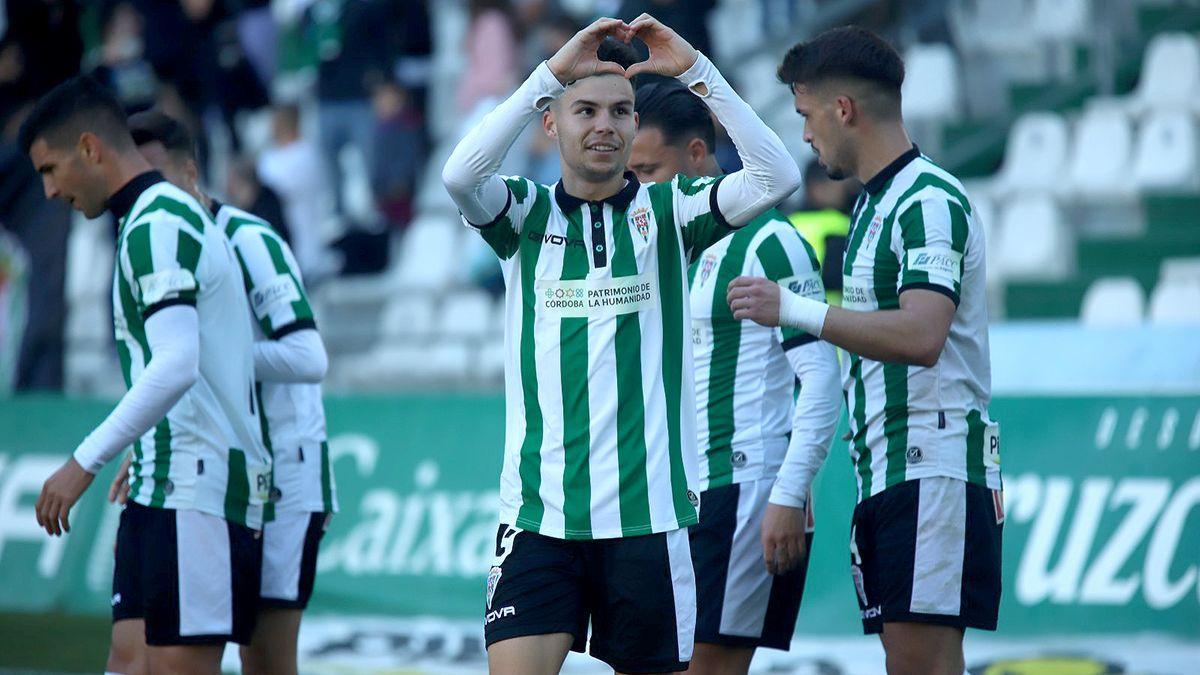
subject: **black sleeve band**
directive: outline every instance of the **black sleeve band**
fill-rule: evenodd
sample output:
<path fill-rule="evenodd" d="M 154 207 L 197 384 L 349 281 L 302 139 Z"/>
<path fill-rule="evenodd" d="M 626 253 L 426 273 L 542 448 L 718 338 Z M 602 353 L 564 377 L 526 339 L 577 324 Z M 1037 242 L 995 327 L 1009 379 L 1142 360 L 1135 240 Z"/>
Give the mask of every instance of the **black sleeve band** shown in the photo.
<path fill-rule="evenodd" d="M 817 336 L 807 333 L 795 336 L 783 341 L 782 345 L 783 351 L 788 351 L 795 348 L 815 342 L 819 340 Z"/>
<path fill-rule="evenodd" d="M 308 318 L 300 319 L 275 329 L 270 336 L 270 339 L 275 340 L 281 339 L 285 336 L 298 331 L 308 329 L 316 329 L 316 325 L 315 320 Z"/>
<path fill-rule="evenodd" d="M 506 188 L 507 197 L 505 205 L 499 214 L 494 217 L 491 221 L 485 224 L 479 225 L 473 223 L 464 216 L 464 220 L 472 227 L 478 230 L 488 229 L 499 223 L 499 221 L 505 217 L 511 206 L 513 197 L 510 189 Z"/>
<path fill-rule="evenodd" d="M 143 321 L 149 318 L 154 314 L 161 310 L 171 306 L 180 305 L 185 305 L 195 307 L 197 301 L 193 298 L 187 298 L 178 297 L 162 300 L 148 307 L 143 311 L 142 315 Z"/>
<path fill-rule="evenodd" d="M 899 287 L 898 296 L 909 290 L 916 290 L 916 289 L 933 291 L 941 294 L 951 299 L 956 307 L 959 305 L 960 300 L 959 295 L 952 290 L 941 285 L 925 282 L 913 282 Z"/>
<path fill-rule="evenodd" d="M 720 211 L 717 198 L 717 192 L 723 178 L 723 176 L 716 181 L 710 190 L 709 195 L 709 199 L 710 211 L 716 223 L 722 227 L 732 230 L 739 228 L 731 225 Z"/>

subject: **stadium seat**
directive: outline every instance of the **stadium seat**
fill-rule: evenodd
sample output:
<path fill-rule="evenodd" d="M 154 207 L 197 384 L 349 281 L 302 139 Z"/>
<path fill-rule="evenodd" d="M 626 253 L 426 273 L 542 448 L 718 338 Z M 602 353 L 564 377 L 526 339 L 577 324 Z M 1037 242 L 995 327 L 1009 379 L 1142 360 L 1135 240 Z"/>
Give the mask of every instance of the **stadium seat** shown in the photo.
<path fill-rule="evenodd" d="M 996 195 L 1007 195 L 1017 192 L 1053 193 L 1062 189 L 1062 173 L 1068 150 L 1068 126 L 1066 120 L 1058 114 L 1045 112 L 1035 112 L 1023 116 L 1016 121 L 1010 133 L 1002 166 L 988 189 Z"/>
<path fill-rule="evenodd" d="M 1133 277 L 1110 277 L 1096 280 L 1088 288 L 1084 296 L 1080 312 L 1081 322 L 1086 326 L 1131 326 L 1141 324 L 1145 310 L 1145 296 L 1141 285 Z"/>
<path fill-rule="evenodd" d="M 485 341 L 479 353 L 478 374 L 479 380 L 491 382 L 500 382 L 503 378 L 506 354 L 503 339 Z"/>
<path fill-rule="evenodd" d="M 1160 267 L 1159 278 L 1160 283 L 1166 281 L 1174 282 L 1185 281 L 1200 282 L 1200 257 L 1176 257 L 1163 260 Z"/>
<path fill-rule="evenodd" d="M 1055 280 L 1065 278 L 1074 270 L 1074 238 L 1053 201 L 1048 196 L 1035 196 L 1018 200 L 1006 208 L 1002 216 L 997 255 L 997 269 L 1005 279 L 1040 280 Z"/>
<path fill-rule="evenodd" d="M 976 221 L 982 226 L 985 239 L 987 281 L 990 287 L 1002 280 L 1002 274 L 997 262 L 999 223 L 995 204 L 985 196 L 976 196 L 972 194 L 970 198 Z"/>
<path fill-rule="evenodd" d="M 1077 124 L 1067 166 L 1067 182 L 1070 193 L 1076 196 L 1090 198 L 1130 197 L 1136 188 L 1129 178 L 1129 165 L 1133 142 L 1133 134 L 1130 122 L 1125 113 L 1119 109 L 1098 107 L 1087 110 Z"/>
<path fill-rule="evenodd" d="M 68 237 L 66 259 L 65 296 L 69 302 L 95 302 L 109 293 L 113 276 L 113 226 L 108 215 L 90 220 L 77 211 L 72 216 L 71 227 Z"/>
<path fill-rule="evenodd" d="M 425 216 L 414 221 L 406 233 L 401 247 L 396 280 L 399 286 L 414 289 L 437 290 L 445 287 L 453 277 L 459 259 L 461 236 L 467 230 L 457 225 L 452 218 Z"/>
<path fill-rule="evenodd" d="M 1164 280 L 1157 284 L 1151 296 L 1149 312 L 1149 321 L 1158 324 L 1200 324 L 1200 281 L 1186 280 Z"/>
<path fill-rule="evenodd" d="M 426 339 L 431 333 L 434 322 L 434 315 L 432 297 L 422 294 L 401 295 L 389 302 L 383 310 L 381 322 L 381 337 L 385 345 L 397 339 L 410 341 Z"/>
<path fill-rule="evenodd" d="M 1130 112 L 1139 115 L 1166 108 L 1189 109 L 1195 110 L 1200 103 L 1200 45 L 1192 35 L 1185 33 L 1161 33 L 1154 38 L 1148 46 L 1137 86 L 1133 93 L 1124 102 Z"/>
<path fill-rule="evenodd" d="M 492 299 L 487 293 L 477 290 L 454 293 L 446 297 L 442 305 L 441 311 L 436 323 L 436 334 L 438 338 L 452 338 L 481 339 L 496 332 L 494 323 L 496 316 Z"/>
<path fill-rule="evenodd" d="M 460 340 L 441 341 L 425 351 L 425 366 L 419 371 L 420 375 L 433 381 L 460 383 L 466 380 L 473 372 L 477 371 L 476 361 L 473 357 L 476 351 L 473 346 Z"/>
<path fill-rule="evenodd" d="M 1197 185 L 1198 155 L 1196 125 L 1190 113 L 1181 110 L 1158 112 L 1147 119 L 1138 135 L 1133 162 L 1133 183 L 1142 190 L 1163 190 L 1192 188 Z"/>
<path fill-rule="evenodd" d="M 1032 31 L 1038 38 L 1049 41 L 1079 41 L 1085 37 L 1090 26 L 1091 2 L 1087 0 L 1034 0 L 1031 15 Z"/>
<path fill-rule="evenodd" d="M 936 119 L 945 120 L 958 118 L 961 111 L 961 93 L 958 61 L 952 49 L 946 44 L 926 44 L 910 46 L 905 55 L 905 76 L 902 93 L 903 113 L 906 120 Z"/>

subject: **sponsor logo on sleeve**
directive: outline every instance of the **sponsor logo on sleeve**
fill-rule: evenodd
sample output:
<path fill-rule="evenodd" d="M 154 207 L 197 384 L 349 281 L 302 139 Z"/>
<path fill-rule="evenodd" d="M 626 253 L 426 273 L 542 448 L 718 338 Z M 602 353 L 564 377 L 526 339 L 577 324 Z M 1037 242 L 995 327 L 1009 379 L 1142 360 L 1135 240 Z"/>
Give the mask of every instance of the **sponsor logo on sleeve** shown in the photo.
<path fill-rule="evenodd" d="M 780 279 L 778 283 L 794 293 L 803 297 L 821 302 L 826 302 L 825 292 L 823 284 L 816 272 L 811 272 L 807 274 Z"/>
<path fill-rule="evenodd" d="M 256 316 L 262 318 L 269 315 L 278 308 L 300 300 L 301 296 L 298 288 L 292 277 L 286 274 L 279 274 L 268 281 L 252 289 L 250 296 L 251 306 Z"/>
<path fill-rule="evenodd" d="M 934 277 L 957 283 L 961 281 L 961 270 L 962 254 L 947 248 L 937 247 L 924 247 L 912 249 L 906 252 L 906 271 L 911 272 L 922 272 Z"/>
<path fill-rule="evenodd" d="M 145 306 L 150 306 L 179 293 L 196 289 L 197 285 L 193 274 L 187 269 L 177 268 L 156 272 L 139 277 L 138 283 L 141 293 L 142 301 Z"/>

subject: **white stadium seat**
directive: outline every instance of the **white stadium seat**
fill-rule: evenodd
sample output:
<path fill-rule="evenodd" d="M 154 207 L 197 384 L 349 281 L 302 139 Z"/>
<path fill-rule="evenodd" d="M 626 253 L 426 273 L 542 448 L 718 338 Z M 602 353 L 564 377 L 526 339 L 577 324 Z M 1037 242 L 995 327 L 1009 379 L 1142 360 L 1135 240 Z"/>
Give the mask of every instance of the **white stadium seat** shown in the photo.
<path fill-rule="evenodd" d="M 1151 296 L 1149 318 L 1152 323 L 1161 324 L 1200 324 L 1200 281 L 1190 280 L 1167 280 L 1158 282 Z"/>
<path fill-rule="evenodd" d="M 1132 126 L 1126 114 L 1119 109 L 1098 107 L 1087 110 L 1077 124 L 1067 166 L 1067 182 L 1070 193 L 1081 197 L 1095 198 L 1127 197 L 1133 194 L 1135 187 L 1129 177 L 1129 163 L 1131 158 L 1133 142 Z"/>
<path fill-rule="evenodd" d="M 439 339 L 445 337 L 456 338 L 479 339 L 495 333 L 493 323 L 496 317 L 492 298 L 482 290 L 456 293 L 445 297 L 437 323 L 436 333 Z"/>
<path fill-rule="evenodd" d="M 1033 32 L 1039 38 L 1050 41 L 1078 41 L 1085 37 L 1090 26 L 1091 4 L 1090 0 L 1034 0 L 1031 17 Z"/>
<path fill-rule="evenodd" d="M 1163 260 L 1160 267 L 1159 278 L 1160 283 L 1166 281 L 1188 281 L 1200 283 L 1200 257 L 1176 257 Z"/>
<path fill-rule="evenodd" d="M 398 263 L 397 284 L 406 288 L 436 290 L 443 288 L 450 282 L 458 266 L 461 253 L 461 235 L 467 231 L 450 217 L 422 217 L 413 222 L 403 238 Z"/>
<path fill-rule="evenodd" d="M 1143 125 L 1138 137 L 1133 162 L 1133 181 L 1140 189 L 1184 189 L 1194 187 L 1197 183 L 1198 156 L 1196 125 L 1190 113 L 1181 110 L 1158 112 L 1150 116 Z"/>
<path fill-rule="evenodd" d="M 503 338 L 486 341 L 479 352 L 478 375 L 481 380 L 498 381 L 503 380 L 506 353 L 504 347 Z"/>
<path fill-rule="evenodd" d="M 951 48 L 944 44 L 915 45 L 908 49 L 904 57 L 905 71 L 902 94 L 903 114 L 906 120 L 934 119 L 945 120 L 958 118 L 961 111 L 961 90 L 957 57 Z"/>
<path fill-rule="evenodd" d="M 1000 273 L 1007 279 L 1044 280 L 1063 279 L 1074 270 L 1074 241 L 1072 233 L 1063 221 L 1057 207 L 1048 196 L 1036 196 L 1018 200 L 1006 208 L 1002 217 L 997 255 L 997 261 Z"/>
<path fill-rule="evenodd" d="M 385 344 L 395 340 L 422 340 L 430 335 L 434 322 L 433 300 L 429 295 L 415 293 L 401 296 L 388 302 L 383 311 L 381 322 L 381 337 Z"/>
<path fill-rule="evenodd" d="M 1136 279 L 1129 277 L 1110 277 L 1096 280 L 1088 288 L 1084 296 L 1080 313 L 1081 322 L 1086 326 L 1133 326 L 1142 323 L 1145 310 L 1145 293 Z"/>
<path fill-rule="evenodd" d="M 1141 114 L 1166 108 L 1195 109 L 1200 97 L 1200 45 L 1192 35 L 1185 33 L 1162 33 L 1153 38 L 1147 49 L 1137 87 L 1125 102 L 1132 114 Z"/>
<path fill-rule="evenodd" d="M 1024 115 L 1015 123 L 1010 133 L 1002 166 L 990 188 L 994 194 L 1009 194 L 1015 192 L 1054 192 L 1062 188 L 1062 173 L 1068 151 L 1068 125 L 1063 117 L 1054 113 L 1038 112 Z"/>

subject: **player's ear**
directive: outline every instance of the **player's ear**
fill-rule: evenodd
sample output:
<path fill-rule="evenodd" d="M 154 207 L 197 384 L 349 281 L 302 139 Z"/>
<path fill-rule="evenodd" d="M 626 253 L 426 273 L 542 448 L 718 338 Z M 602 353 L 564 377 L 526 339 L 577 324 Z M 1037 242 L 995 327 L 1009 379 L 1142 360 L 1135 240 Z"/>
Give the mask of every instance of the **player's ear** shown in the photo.
<path fill-rule="evenodd" d="M 184 172 L 190 184 L 195 185 L 199 184 L 199 169 L 193 158 L 186 158 L 184 165 Z"/>
<path fill-rule="evenodd" d="M 80 155 L 86 162 L 94 164 L 99 162 L 101 153 L 101 144 L 100 140 L 94 133 L 85 131 L 80 134 L 76 148 Z"/>
<path fill-rule="evenodd" d="M 699 166 L 703 161 L 709 152 L 705 141 L 698 137 L 693 137 L 687 144 L 685 149 L 689 160 L 694 166 Z"/>
<path fill-rule="evenodd" d="M 554 114 L 554 107 L 552 106 L 544 110 L 542 120 L 543 129 L 547 136 L 551 138 L 557 138 L 556 120 Z"/>
<path fill-rule="evenodd" d="M 857 102 L 848 95 L 842 94 L 835 97 L 834 102 L 834 112 L 837 119 L 842 125 L 848 125 L 857 120 Z"/>

